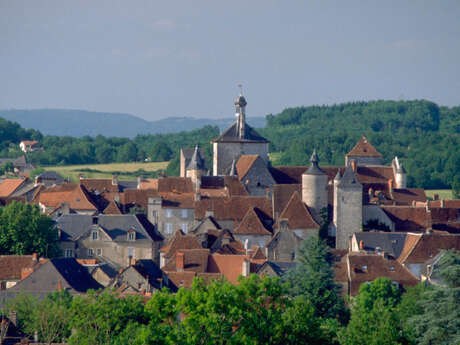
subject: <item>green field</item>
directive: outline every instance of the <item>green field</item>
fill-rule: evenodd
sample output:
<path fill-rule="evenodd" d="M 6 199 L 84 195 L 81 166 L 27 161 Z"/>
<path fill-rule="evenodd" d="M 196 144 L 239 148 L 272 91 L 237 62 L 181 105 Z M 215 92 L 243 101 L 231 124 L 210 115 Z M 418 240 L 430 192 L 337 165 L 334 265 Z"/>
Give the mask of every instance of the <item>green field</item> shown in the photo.
<path fill-rule="evenodd" d="M 132 173 L 136 172 L 141 169 L 148 172 L 153 172 L 162 169 L 166 169 L 168 162 L 149 162 L 147 163 L 123 163 L 101 164 L 76 165 L 62 166 L 54 166 L 44 167 L 45 170 L 51 170 L 55 171 L 65 178 L 68 178 L 75 183 L 81 173 L 86 178 L 111 178 L 114 173 L 118 175 L 120 180 L 134 180 L 137 178 Z M 92 171 L 84 171 L 86 170 L 94 170 Z"/>
<path fill-rule="evenodd" d="M 448 200 L 453 199 L 452 196 L 452 190 L 448 189 L 444 189 L 446 190 L 425 190 L 426 196 L 431 199 L 433 200 L 435 194 L 438 194 L 440 199 L 443 199 Z"/>

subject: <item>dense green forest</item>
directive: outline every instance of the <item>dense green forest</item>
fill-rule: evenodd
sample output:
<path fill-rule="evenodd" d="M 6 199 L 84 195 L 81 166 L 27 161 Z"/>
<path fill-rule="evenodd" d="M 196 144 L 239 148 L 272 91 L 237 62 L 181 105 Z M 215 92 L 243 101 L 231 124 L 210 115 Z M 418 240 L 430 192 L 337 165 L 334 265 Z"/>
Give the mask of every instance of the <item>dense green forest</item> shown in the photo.
<path fill-rule="evenodd" d="M 433 189 L 449 188 L 460 189 L 460 107 L 440 107 L 432 102 L 421 100 L 414 101 L 381 101 L 357 102 L 326 106 L 316 106 L 289 108 L 276 115 L 267 115 L 267 126 L 259 130 L 261 134 L 271 141 L 271 152 L 280 152 L 279 159 L 273 164 L 286 165 L 308 165 L 308 160 L 313 148 L 317 149 L 322 165 L 344 165 L 344 156 L 354 145 L 364 133 L 371 142 L 383 155 L 384 163 L 388 164 L 395 155 L 399 157 L 408 172 L 408 185 Z M 201 129 L 173 134 L 151 135 L 138 135 L 134 139 L 97 136 L 77 138 L 71 137 L 45 136 L 34 130 L 26 130 L 14 123 L 0 119 L 0 157 L 15 157 L 21 154 L 17 145 L 23 139 L 38 139 L 44 148 L 44 152 L 35 152 L 28 155 L 29 160 L 33 163 L 41 165 L 58 165 L 142 161 L 149 157 L 152 161 L 172 160 L 166 172 L 170 175 L 177 175 L 179 171 L 179 151 L 181 147 L 191 147 L 198 143 L 205 151 L 207 160 L 210 166 L 211 150 L 210 140 L 218 136 L 219 127 L 207 126 Z"/>

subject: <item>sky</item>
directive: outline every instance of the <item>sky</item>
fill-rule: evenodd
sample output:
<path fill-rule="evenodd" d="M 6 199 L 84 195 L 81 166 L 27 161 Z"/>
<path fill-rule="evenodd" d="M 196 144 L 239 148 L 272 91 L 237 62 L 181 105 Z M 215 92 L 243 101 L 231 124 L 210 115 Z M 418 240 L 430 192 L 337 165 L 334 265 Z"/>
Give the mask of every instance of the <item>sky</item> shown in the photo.
<path fill-rule="evenodd" d="M 262 116 L 278 113 L 287 107 L 380 99 L 427 99 L 446 106 L 460 105 L 460 0 L 421 1 L 401 0 L 394 1 L 262 0 L 225 1 L 89 0 L 0 0 L 0 109 L 64 108 L 106 112 L 130 113 L 148 120 L 177 116 L 216 118 L 231 117 L 234 113 L 233 102 L 239 92 L 237 85 L 241 83 L 247 100 L 247 116 Z"/>

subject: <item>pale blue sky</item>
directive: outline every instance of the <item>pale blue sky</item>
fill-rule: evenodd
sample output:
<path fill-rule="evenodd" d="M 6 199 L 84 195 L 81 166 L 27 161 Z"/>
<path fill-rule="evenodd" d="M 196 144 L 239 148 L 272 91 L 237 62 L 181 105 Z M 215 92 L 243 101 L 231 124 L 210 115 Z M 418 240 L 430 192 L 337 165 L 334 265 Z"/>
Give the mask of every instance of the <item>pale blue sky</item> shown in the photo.
<path fill-rule="evenodd" d="M 442 105 L 460 105 L 460 1 L 368 1 L 342 0 L 294 1 L 254 0 L 236 1 L 48 0 L 0 0 L 0 109 L 17 108 L 67 108 L 130 113 L 152 120 L 171 116 L 228 117 L 233 115 L 233 100 L 238 93 L 237 84 L 241 82 L 248 100 L 247 116 L 260 116 L 281 111 L 284 107 L 375 99 L 430 99 Z"/>

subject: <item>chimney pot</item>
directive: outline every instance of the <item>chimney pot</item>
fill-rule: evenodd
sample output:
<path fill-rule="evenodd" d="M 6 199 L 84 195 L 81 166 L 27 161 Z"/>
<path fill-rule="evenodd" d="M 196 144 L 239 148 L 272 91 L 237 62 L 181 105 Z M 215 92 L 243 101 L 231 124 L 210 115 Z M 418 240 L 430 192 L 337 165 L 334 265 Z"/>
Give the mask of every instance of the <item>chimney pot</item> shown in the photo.
<path fill-rule="evenodd" d="M 37 253 L 33 253 L 32 255 L 33 261 L 38 262 L 38 257 Z"/>
<path fill-rule="evenodd" d="M 354 173 L 355 172 L 356 174 L 357 170 L 357 165 L 356 160 L 352 159 L 354 160 L 351 160 L 351 167 Z"/>
<path fill-rule="evenodd" d="M 242 274 L 244 277 L 248 277 L 250 273 L 250 263 L 246 258 L 243 260 L 242 269 Z"/>
<path fill-rule="evenodd" d="M 135 258 L 131 258 L 130 262 L 131 266 L 137 265 L 136 264 L 136 259 Z"/>
<path fill-rule="evenodd" d="M 21 280 L 22 280 L 26 278 L 34 271 L 32 267 L 26 267 L 21 269 Z"/>
<path fill-rule="evenodd" d="M 57 291 L 62 291 L 63 289 L 62 284 L 63 283 L 59 280 L 57 284 Z"/>
<path fill-rule="evenodd" d="M 182 252 L 177 252 L 176 255 L 176 271 L 180 272 L 184 271 L 185 262 L 184 253 Z"/>
<path fill-rule="evenodd" d="M 365 241 L 361 240 L 359 242 L 359 248 L 360 250 L 364 250 L 364 242 Z"/>

